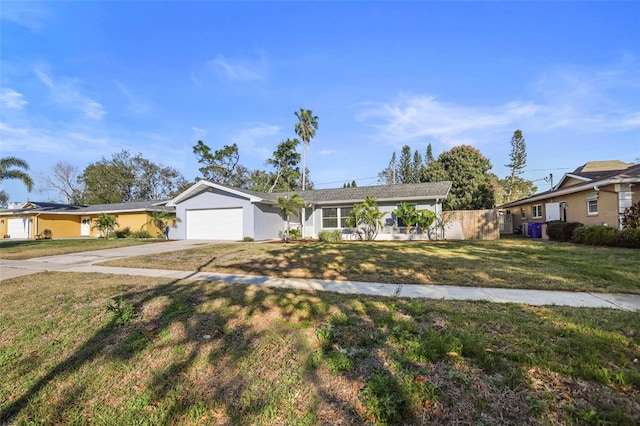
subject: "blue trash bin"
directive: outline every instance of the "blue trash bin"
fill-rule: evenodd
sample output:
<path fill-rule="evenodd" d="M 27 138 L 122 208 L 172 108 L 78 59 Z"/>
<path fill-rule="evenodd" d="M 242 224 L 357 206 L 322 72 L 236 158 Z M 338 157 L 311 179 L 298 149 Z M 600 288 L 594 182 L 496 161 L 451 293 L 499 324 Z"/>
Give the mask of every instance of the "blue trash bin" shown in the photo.
<path fill-rule="evenodd" d="M 542 238 L 542 223 L 530 222 L 528 225 L 529 238 Z"/>

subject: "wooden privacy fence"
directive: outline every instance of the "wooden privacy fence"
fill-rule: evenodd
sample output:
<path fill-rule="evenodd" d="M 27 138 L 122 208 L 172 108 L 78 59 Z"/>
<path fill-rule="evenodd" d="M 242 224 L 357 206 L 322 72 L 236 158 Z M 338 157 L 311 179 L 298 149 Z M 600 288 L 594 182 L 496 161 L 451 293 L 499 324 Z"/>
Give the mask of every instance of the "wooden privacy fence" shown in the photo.
<path fill-rule="evenodd" d="M 447 211 L 442 213 L 448 223 L 449 228 L 461 230 L 464 239 L 479 239 L 488 240 L 500 238 L 499 221 L 498 209 L 487 209 L 485 210 L 469 210 Z M 447 239 L 455 239 L 454 235 L 450 236 L 447 231 L 445 234 Z"/>

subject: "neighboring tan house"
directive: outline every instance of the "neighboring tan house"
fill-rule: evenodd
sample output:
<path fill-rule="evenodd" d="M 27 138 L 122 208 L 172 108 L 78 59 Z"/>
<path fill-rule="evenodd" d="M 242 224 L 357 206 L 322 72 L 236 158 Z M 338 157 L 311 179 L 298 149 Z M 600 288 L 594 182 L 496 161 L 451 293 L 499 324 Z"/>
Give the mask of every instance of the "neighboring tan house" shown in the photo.
<path fill-rule="evenodd" d="M 521 227 L 525 233 L 529 222 L 542 223 L 557 220 L 569 222 L 579 222 L 585 225 L 605 225 L 615 227 L 620 227 L 619 218 L 624 209 L 640 201 L 640 164 L 635 165 L 615 160 L 611 161 L 592 161 L 563 176 L 557 185 L 551 190 L 533 195 L 526 198 L 498 206 L 502 211 L 505 224 L 512 220 L 513 229 Z"/>
<path fill-rule="evenodd" d="M 201 180 L 167 203 L 167 206 L 175 206 L 178 220 L 172 232 L 172 239 L 196 239 L 241 240 L 245 237 L 261 240 L 281 238 L 286 223 L 277 204 L 277 198 L 293 193 L 266 193 L 247 190 Z M 302 223 L 291 215 L 292 227 L 299 228 L 304 238 L 315 237 L 322 231 L 341 230 L 348 236 L 348 228 L 346 221 L 354 204 L 362 202 L 367 196 L 375 197 L 381 211 L 386 213 L 382 220 L 384 226 L 378 235 L 378 239 L 399 239 L 404 229 L 392 213 L 402 202 L 413 204 L 419 209 L 429 209 L 440 215 L 442 208 L 442 203 L 450 190 L 451 182 L 435 182 L 398 185 L 390 185 L 311 190 L 297 192 L 307 204 L 302 213 Z"/>
<path fill-rule="evenodd" d="M 116 217 L 119 225 L 116 229 L 123 229 L 129 227 L 131 231 L 145 230 L 154 238 L 160 231 L 156 226 L 149 223 L 153 211 L 174 211 L 174 209 L 162 205 L 158 202 L 147 201 L 139 202 L 95 205 L 85 206 L 38 202 L 28 202 L 24 204 L 12 203 L 8 209 L 0 209 L 0 237 L 15 239 L 36 239 L 43 235 L 44 229 L 50 229 L 53 238 L 94 237 L 98 236 L 98 230 L 94 228 L 95 220 L 102 212 Z"/>

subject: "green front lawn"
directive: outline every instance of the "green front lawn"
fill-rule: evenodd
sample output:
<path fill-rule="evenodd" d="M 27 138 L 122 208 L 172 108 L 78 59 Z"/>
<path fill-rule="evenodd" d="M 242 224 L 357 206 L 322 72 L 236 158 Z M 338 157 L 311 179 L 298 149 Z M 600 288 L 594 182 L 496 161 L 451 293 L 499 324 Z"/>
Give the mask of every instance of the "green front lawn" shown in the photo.
<path fill-rule="evenodd" d="M 640 337 L 637 313 L 618 310 L 535 306 L 350 296 L 206 282 L 55 272 L 1 281 L 0 290 L 0 424 L 174 424 L 305 425 L 338 424 L 486 424 L 517 425 L 556 424 L 597 424 L 634 425 L 640 423 Z"/>
<path fill-rule="evenodd" d="M 494 241 L 394 242 L 347 242 L 331 244 L 317 242 L 284 244 L 278 243 L 240 243 L 211 245 L 187 250 L 112 261 L 104 264 L 116 266 L 168 269 L 263 275 L 267 276 L 433 285 L 450 285 L 574 291 L 640 293 L 640 250 L 585 246 L 524 239 L 506 239 Z"/>
<path fill-rule="evenodd" d="M 40 240 L 0 240 L 0 259 L 21 260 L 38 257 L 87 251 L 114 248 L 148 243 L 152 242 L 163 241 L 156 239 L 104 239 L 89 238 L 85 239 L 62 239 Z"/>

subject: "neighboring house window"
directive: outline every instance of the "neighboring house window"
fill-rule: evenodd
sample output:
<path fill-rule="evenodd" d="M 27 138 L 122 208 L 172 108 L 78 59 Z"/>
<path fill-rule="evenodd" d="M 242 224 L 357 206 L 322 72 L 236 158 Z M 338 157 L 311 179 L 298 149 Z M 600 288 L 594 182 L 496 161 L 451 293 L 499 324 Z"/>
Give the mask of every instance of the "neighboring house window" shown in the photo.
<path fill-rule="evenodd" d="M 594 200 L 588 200 L 587 203 L 587 214 L 590 215 L 597 215 L 598 213 L 598 200 L 596 199 Z"/>
<path fill-rule="evenodd" d="M 348 227 L 346 222 L 352 211 L 352 207 L 334 207 L 330 208 L 322 208 L 322 228 L 344 228 Z"/>
<path fill-rule="evenodd" d="M 532 216 L 535 220 L 536 219 L 542 218 L 542 205 L 540 204 L 536 205 L 533 205 L 532 208 Z"/>
<path fill-rule="evenodd" d="M 522 220 L 526 220 L 526 213 L 524 208 L 521 208 L 521 218 Z"/>

